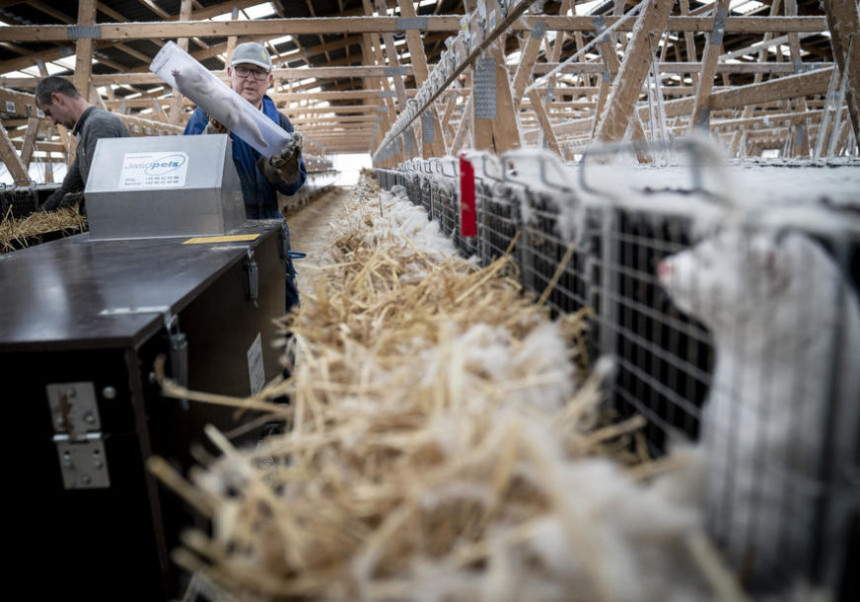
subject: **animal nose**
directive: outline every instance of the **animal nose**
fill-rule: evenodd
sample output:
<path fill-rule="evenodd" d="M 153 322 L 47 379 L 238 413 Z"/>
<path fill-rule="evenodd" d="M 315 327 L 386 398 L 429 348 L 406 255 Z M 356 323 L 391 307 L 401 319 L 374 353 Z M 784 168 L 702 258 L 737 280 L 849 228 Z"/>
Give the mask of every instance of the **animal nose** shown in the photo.
<path fill-rule="evenodd" d="M 666 260 L 662 260 L 658 265 L 658 276 L 664 279 L 672 275 L 674 269 L 671 263 Z"/>

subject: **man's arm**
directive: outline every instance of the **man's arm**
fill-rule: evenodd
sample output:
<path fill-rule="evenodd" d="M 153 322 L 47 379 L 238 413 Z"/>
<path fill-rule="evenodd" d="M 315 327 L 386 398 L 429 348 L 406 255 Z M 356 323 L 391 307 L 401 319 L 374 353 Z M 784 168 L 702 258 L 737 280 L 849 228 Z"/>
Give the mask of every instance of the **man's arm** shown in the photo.
<path fill-rule="evenodd" d="M 195 135 L 202 134 L 209 123 L 208 117 L 202 109 L 197 108 L 192 114 L 187 123 L 183 135 Z"/>
<path fill-rule="evenodd" d="M 61 207 L 61 204 L 66 194 L 79 191 L 83 189 L 84 185 L 79 166 L 79 156 L 76 155 L 60 187 L 51 194 L 40 207 L 44 211 L 52 211 Z"/>

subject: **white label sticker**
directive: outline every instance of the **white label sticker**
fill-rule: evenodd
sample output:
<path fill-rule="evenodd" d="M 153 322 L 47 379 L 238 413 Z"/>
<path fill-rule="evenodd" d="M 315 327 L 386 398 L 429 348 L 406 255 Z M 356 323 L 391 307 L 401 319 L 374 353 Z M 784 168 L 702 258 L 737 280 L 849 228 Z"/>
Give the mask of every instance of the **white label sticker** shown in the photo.
<path fill-rule="evenodd" d="M 265 378 L 263 358 L 261 334 L 258 333 L 247 353 L 247 357 L 250 379 L 251 395 L 255 394 L 262 390 L 265 384 Z"/>
<path fill-rule="evenodd" d="M 160 152 L 128 153 L 124 155 L 118 186 L 120 188 L 160 188 L 181 187 L 185 185 L 188 163 L 188 155 L 183 152 Z"/>
<path fill-rule="evenodd" d="M 14 101 L 8 100 L 6 102 L 6 111 L 10 113 L 14 113 L 16 109 L 16 105 L 15 105 Z"/>

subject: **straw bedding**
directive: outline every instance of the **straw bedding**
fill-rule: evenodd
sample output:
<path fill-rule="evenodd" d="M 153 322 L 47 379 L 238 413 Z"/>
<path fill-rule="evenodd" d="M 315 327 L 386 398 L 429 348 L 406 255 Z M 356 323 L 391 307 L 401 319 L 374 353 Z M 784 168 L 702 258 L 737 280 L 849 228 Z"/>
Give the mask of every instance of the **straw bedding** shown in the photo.
<path fill-rule="evenodd" d="M 517 284 L 514 264 L 504 257 L 484 269 L 459 256 L 421 209 L 380 189 L 366 175 L 359 183 L 326 254 L 304 286 L 301 308 L 282 320 L 291 378 L 269 386 L 260 397 L 235 403 L 268 409 L 290 423 L 284 434 L 269 436 L 253 449 L 235 449 L 222 433 L 208 431 L 224 455 L 182 477 L 156 457 L 149 468 L 212 521 L 212 532 L 188 531 L 173 559 L 242 600 L 314 599 L 454 601 L 479 600 L 679 600 L 741 597 L 702 533 L 698 501 L 702 464 L 692 449 L 680 450 L 655 463 L 632 451 L 641 419 L 611 425 L 601 407 L 601 383 L 612 367 L 601 360 L 591 367 L 583 342 L 589 312 L 552 321 L 546 308 Z M 166 394 L 222 404 L 227 400 L 183 390 L 164 380 Z M 286 392 L 292 400 L 287 409 L 264 400 Z"/>
<path fill-rule="evenodd" d="M 38 211 L 23 218 L 16 218 L 9 209 L 0 222 L 0 253 L 10 252 L 20 248 L 26 247 L 34 241 L 39 241 L 41 236 L 58 231 L 64 231 L 71 234 L 82 232 L 86 230 L 86 217 L 81 215 L 76 207 L 70 207 L 51 212 Z"/>

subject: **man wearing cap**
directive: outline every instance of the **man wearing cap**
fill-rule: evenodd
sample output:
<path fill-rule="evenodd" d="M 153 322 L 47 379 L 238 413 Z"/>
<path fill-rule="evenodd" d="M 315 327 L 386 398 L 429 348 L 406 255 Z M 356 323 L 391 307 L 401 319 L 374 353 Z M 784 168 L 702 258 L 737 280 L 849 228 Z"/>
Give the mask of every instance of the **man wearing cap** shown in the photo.
<path fill-rule="evenodd" d="M 277 192 L 287 195 L 295 194 L 306 181 L 306 168 L 301 155 L 301 136 L 294 129 L 288 118 L 277 110 L 274 101 L 265 94 L 273 82 L 271 57 L 263 46 L 255 41 L 236 45 L 227 72 L 232 89 L 286 131 L 292 133 L 294 142 L 276 156 L 265 158 L 241 138 L 233 134 L 232 155 L 239 176 L 248 219 L 262 219 L 281 218 L 277 197 Z M 221 124 L 211 119 L 199 106 L 193 113 L 184 130 L 185 135 L 207 133 L 222 133 L 226 131 Z"/>
<path fill-rule="evenodd" d="M 295 132 L 289 119 L 278 111 L 273 100 L 265 94 L 273 82 L 271 57 L 260 43 L 250 42 L 236 45 L 227 72 L 232 89 L 282 128 L 293 135 L 293 143 L 278 154 L 268 158 L 264 157 L 242 139 L 232 134 L 232 156 L 239 176 L 247 219 L 275 219 L 282 218 L 278 205 L 277 192 L 287 195 L 294 195 L 306 181 L 306 168 L 301 155 L 301 135 Z M 227 132 L 222 125 L 208 116 L 201 108 L 197 107 L 190 118 L 184 131 L 184 135 L 219 133 Z M 287 310 L 299 301 L 295 272 L 290 252 L 287 259 L 286 300 Z M 285 227 L 288 238 L 290 231 Z"/>

